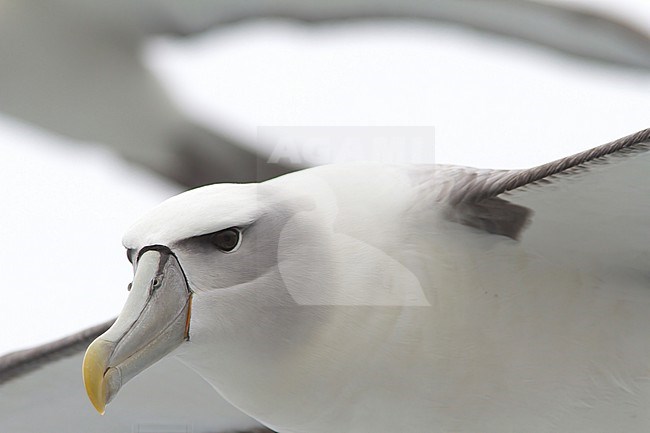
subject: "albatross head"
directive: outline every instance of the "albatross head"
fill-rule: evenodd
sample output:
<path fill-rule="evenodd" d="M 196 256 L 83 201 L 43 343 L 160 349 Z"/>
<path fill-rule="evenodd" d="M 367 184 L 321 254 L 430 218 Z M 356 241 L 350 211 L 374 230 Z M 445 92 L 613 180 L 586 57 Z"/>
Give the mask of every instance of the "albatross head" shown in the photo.
<path fill-rule="evenodd" d="M 132 226 L 123 239 L 129 259 L 134 267 L 134 278 L 128 288 L 130 293 L 122 312 L 112 327 L 89 346 L 83 362 L 83 377 L 88 396 L 98 412 L 104 414 L 105 406 L 116 394 L 124 383 L 175 349 L 191 336 L 192 301 L 194 293 L 235 286 L 255 277 L 255 269 L 244 263 L 262 263 L 254 257 L 257 253 L 253 242 L 243 242 L 263 213 L 263 204 L 258 195 L 257 184 L 230 184 L 207 186 L 173 197 L 152 210 Z"/>
<path fill-rule="evenodd" d="M 398 223 L 410 205 L 401 177 L 390 176 L 381 190 L 359 179 L 371 178 L 380 183 L 387 169 L 357 174 L 357 170 L 343 170 L 345 177 L 336 169 L 323 167 L 292 174 L 259 184 L 217 184 L 189 191 L 170 199 L 150 211 L 128 230 L 123 240 L 135 272 L 126 306 L 113 326 L 91 344 L 86 353 L 83 368 L 84 383 L 90 399 L 99 413 L 129 379 L 177 348 L 184 361 L 195 369 L 233 403 L 256 404 L 250 393 L 266 401 L 258 407 L 267 407 L 275 399 L 273 390 L 282 385 L 308 386 L 307 381 L 296 380 L 296 370 L 287 356 L 297 350 L 315 353 L 338 344 L 357 351 L 361 342 L 349 333 L 359 332 L 358 338 L 365 338 L 358 328 L 346 322 L 359 319 L 336 307 L 355 305 L 428 305 L 416 277 L 395 255 L 395 244 L 413 241 Z M 339 326 L 346 331 L 324 331 L 327 326 Z M 317 362 L 299 371 L 320 368 Z M 254 406 L 246 412 L 257 416 Z M 307 391 L 295 389 L 293 396 Z"/>

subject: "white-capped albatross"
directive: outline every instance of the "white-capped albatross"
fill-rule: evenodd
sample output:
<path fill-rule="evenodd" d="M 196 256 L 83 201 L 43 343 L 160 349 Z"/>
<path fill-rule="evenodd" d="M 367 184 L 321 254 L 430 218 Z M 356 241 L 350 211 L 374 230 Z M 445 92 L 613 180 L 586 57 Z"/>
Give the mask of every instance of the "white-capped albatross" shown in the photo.
<path fill-rule="evenodd" d="M 128 300 L 116 323 L 88 347 L 83 366 L 85 385 L 91 401 L 100 413 L 128 380 L 172 351 L 239 409 L 281 433 L 379 432 L 650 432 L 650 133 L 649 129 L 602 146 L 533 169 L 506 171 L 447 166 L 365 164 L 321 166 L 256 184 L 216 184 L 185 192 L 152 209 L 129 229 L 123 240 L 135 273 Z"/>

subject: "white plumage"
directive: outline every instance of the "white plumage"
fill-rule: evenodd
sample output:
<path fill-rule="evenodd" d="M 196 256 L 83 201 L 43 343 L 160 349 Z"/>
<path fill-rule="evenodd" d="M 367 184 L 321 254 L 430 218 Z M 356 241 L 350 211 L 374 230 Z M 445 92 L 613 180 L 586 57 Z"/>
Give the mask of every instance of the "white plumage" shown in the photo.
<path fill-rule="evenodd" d="M 207 186 L 170 199 L 143 217 L 124 237 L 125 247 L 135 251 L 162 244 L 178 259 L 193 295 L 188 343 L 181 344 L 177 354 L 237 408 L 282 433 L 380 432 L 647 432 L 650 428 L 650 186 L 646 179 L 650 164 L 648 129 L 607 157 L 597 153 L 569 167 L 544 172 L 542 168 L 518 172 L 480 171 L 461 167 L 376 165 L 324 166 L 288 175 L 260 184 Z M 209 234 L 232 227 L 241 229 L 241 244 L 232 252 L 221 252 L 211 244 Z M 520 180 L 535 170 L 539 176 Z"/>

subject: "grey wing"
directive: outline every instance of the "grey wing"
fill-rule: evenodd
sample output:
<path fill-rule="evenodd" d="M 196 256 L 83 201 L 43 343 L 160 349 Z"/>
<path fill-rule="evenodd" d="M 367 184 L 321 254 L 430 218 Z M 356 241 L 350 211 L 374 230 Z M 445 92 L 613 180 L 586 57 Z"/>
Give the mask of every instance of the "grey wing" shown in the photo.
<path fill-rule="evenodd" d="M 230 405 L 199 376 L 172 357 L 164 359 L 133 380 L 123 389 L 120 400 L 112 403 L 107 416 L 100 416 L 95 412 L 87 398 L 82 381 L 81 368 L 85 347 L 111 323 L 106 323 L 42 346 L 0 357 L 0 432 L 28 432 L 61 431 L 108 433 L 138 431 L 155 431 L 208 433 L 237 431 L 244 432 L 267 432 L 258 423 Z"/>
<path fill-rule="evenodd" d="M 521 243 L 551 260 L 568 261 L 578 266 L 623 273 L 633 270 L 650 282 L 650 128 L 621 139 L 557 161 L 527 170 L 480 172 L 465 174 L 466 181 L 457 183 L 450 196 L 450 214 L 454 220 L 493 233 L 519 239 Z"/>

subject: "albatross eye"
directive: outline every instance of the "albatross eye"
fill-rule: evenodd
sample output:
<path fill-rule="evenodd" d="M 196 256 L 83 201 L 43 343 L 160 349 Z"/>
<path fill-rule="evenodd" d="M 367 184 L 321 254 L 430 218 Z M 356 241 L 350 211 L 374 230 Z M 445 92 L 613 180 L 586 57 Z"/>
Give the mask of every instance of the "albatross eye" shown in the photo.
<path fill-rule="evenodd" d="M 222 230 L 211 235 L 210 240 L 218 249 L 224 252 L 231 252 L 235 250 L 238 246 L 240 242 L 240 229 L 233 227 Z"/>

